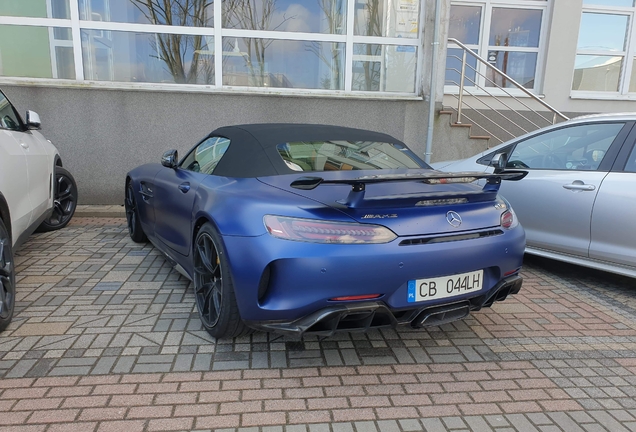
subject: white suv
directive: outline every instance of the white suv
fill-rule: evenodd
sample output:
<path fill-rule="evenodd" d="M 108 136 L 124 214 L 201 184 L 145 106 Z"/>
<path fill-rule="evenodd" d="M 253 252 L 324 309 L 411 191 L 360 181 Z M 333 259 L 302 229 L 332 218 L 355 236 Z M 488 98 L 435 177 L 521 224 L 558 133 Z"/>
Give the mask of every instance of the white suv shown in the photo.
<path fill-rule="evenodd" d="M 26 122 L 24 122 L 6 96 L 0 90 L 0 331 L 4 330 L 10 323 L 15 305 L 15 269 L 12 252 L 23 243 L 34 230 L 49 231 L 65 227 L 73 216 L 77 203 L 77 188 L 72 175 L 64 169 L 57 149 L 37 131 L 40 127 L 40 117 L 33 111 L 26 111 Z"/>

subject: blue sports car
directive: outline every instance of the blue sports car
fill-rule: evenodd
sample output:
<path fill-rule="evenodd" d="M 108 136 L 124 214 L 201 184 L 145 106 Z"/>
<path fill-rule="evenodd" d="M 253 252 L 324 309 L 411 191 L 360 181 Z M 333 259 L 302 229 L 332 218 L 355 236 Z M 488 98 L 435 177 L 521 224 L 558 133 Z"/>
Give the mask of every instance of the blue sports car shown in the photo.
<path fill-rule="evenodd" d="M 497 194 L 501 180 L 519 180 L 525 173 L 498 170 L 493 174 L 475 172 L 443 173 L 431 169 L 402 142 L 386 134 L 334 126 L 299 124 L 257 124 L 222 127 L 212 132 L 178 161 L 176 149 L 164 153 L 160 164 L 145 164 L 127 173 L 125 205 L 130 237 L 137 242 L 151 241 L 181 273 L 193 281 L 196 301 L 202 324 L 213 337 L 236 337 L 256 329 L 300 336 L 307 334 L 328 336 L 338 331 L 357 331 L 401 325 L 414 327 L 435 326 L 454 321 L 519 291 L 523 280 L 520 275 L 526 236 L 508 202 Z"/>

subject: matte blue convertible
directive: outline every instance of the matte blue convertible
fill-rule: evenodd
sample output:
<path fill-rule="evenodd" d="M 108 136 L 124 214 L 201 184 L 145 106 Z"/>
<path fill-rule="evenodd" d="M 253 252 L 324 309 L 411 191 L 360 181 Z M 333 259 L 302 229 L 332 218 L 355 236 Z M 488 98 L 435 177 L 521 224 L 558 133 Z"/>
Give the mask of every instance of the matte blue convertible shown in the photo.
<path fill-rule="evenodd" d="M 256 329 L 294 335 L 312 334 L 326 336 L 338 331 L 364 331 L 373 328 L 409 325 L 416 328 L 452 322 L 519 291 L 523 279 L 519 276 L 526 236 L 509 204 L 497 194 L 501 180 L 516 180 L 523 176 L 518 173 L 442 173 L 431 169 L 399 140 L 382 133 L 331 126 L 287 124 L 255 124 L 217 128 L 179 161 L 175 149 L 165 153 L 160 164 L 146 164 L 127 174 L 125 204 L 130 237 L 139 243 L 149 239 L 179 271 L 193 281 L 197 306 L 204 327 L 213 337 L 238 336 Z"/>

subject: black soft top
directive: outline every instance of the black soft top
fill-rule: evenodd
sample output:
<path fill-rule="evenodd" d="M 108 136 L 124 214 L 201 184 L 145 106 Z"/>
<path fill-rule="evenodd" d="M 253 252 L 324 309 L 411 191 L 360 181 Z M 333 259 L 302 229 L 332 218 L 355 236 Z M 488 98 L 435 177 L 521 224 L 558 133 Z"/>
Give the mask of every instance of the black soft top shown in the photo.
<path fill-rule="evenodd" d="M 287 166 L 276 148 L 278 144 L 291 142 L 331 140 L 366 141 L 384 142 L 404 145 L 402 142 L 387 134 L 358 129 L 330 125 L 269 123 L 270 124 L 252 124 L 227 126 L 216 129 L 208 137 L 219 136 L 228 138 L 231 143 L 215 169 L 213 174 L 228 177 L 240 177 L 245 178 L 297 173 Z"/>

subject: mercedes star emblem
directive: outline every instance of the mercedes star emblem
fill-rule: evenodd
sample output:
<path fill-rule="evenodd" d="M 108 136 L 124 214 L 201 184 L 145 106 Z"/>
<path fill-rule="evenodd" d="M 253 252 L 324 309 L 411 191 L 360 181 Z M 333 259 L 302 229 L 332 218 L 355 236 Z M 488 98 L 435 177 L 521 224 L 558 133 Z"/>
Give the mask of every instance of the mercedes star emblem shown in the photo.
<path fill-rule="evenodd" d="M 446 218 L 449 224 L 454 227 L 457 228 L 461 225 L 462 221 L 461 217 L 460 216 L 457 212 L 453 211 L 448 211 L 450 212 L 447 212 Z"/>

